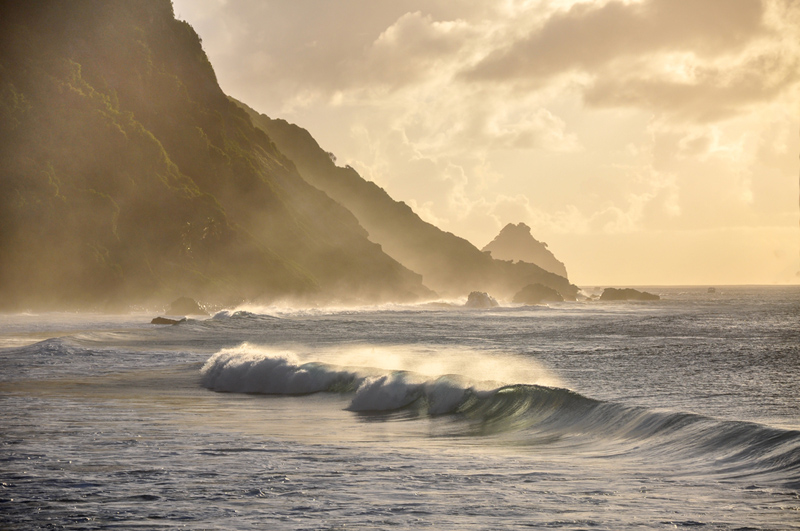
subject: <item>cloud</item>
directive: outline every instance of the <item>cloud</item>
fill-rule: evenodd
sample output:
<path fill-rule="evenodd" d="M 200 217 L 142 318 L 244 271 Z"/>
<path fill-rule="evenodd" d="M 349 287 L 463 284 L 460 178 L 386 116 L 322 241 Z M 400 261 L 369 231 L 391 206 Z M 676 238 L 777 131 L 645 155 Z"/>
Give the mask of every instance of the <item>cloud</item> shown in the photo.
<path fill-rule="evenodd" d="M 177 14 L 191 11 L 221 80 L 237 97 L 254 104 L 265 102 L 260 111 L 284 115 L 320 102 L 382 106 L 400 90 L 408 106 L 432 97 L 464 99 L 471 94 L 507 99 L 553 91 L 557 86 L 572 88 L 589 107 L 634 107 L 672 116 L 678 120 L 722 120 L 798 85 L 798 73 L 800 6 L 784 0 L 668 0 L 579 2 L 566 9 L 558 7 L 563 3 L 544 0 L 536 2 L 441 0 L 377 3 L 371 0 L 348 0 L 318 3 L 312 0 L 219 2 L 214 0 L 175 0 Z M 541 136 L 511 129 L 500 134 L 505 144 L 542 147 Z M 494 115 L 474 127 L 490 135 L 499 117 Z M 529 119 L 545 107 L 536 101 L 527 112 Z M 538 129 L 529 123 L 528 132 Z"/>
<path fill-rule="evenodd" d="M 599 6 L 595 4 L 577 4 L 567 11 L 552 16 L 540 27 L 534 28 L 530 34 L 502 49 L 494 51 L 469 70 L 464 72 L 464 77 L 469 80 L 505 81 L 519 78 L 530 79 L 545 78 L 572 69 L 592 70 L 621 57 L 634 56 L 661 50 L 683 50 L 703 54 L 718 54 L 741 46 L 761 32 L 762 5 L 758 0 L 651 0 L 639 3 L 610 2 Z"/>
<path fill-rule="evenodd" d="M 430 70 L 438 66 L 442 61 L 452 60 L 470 38 L 474 31 L 463 21 L 434 21 L 431 15 L 424 15 L 418 11 L 403 15 L 374 41 L 368 50 L 364 59 L 356 58 L 349 74 L 360 83 L 375 81 L 397 86 L 412 84 L 430 76 Z"/>
<path fill-rule="evenodd" d="M 573 79 L 587 106 L 594 107 L 629 107 L 646 109 L 677 120 L 708 121 L 725 119 L 798 86 L 800 67 L 798 33 L 793 23 L 800 22 L 800 5 L 790 3 L 753 0 L 645 0 L 641 2 L 582 3 L 554 14 L 514 41 L 491 51 L 479 61 L 460 72 L 458 78 L 463 82 L 517 87 L 520 92 L 538 90 L 551 85 L 559 78 Z"/>
<path fill-rule="evenodd" d="M 484 127 L 485 136 L 492 146 L 507 149 L 519 149 L 542 148 L 552 151 L 576 151 L 580 149 L 580 144 L 575 134 L 566 132 L 566 124 L 545 108 L 531 109 L 526 106 L 520 109 L 508 108 L 501 109 L 489 117 Z"/>
<path fill-rule="evenodd" d="M 694 65 L 689 74 L 680 79 L 651 71 L 649 76 L 628 72 L 647 72 L 648 68 L 644 65 L 638 69 L 629 69 L 618 66 L 588 85 L 583 98 L 588 105 L 601 107 L 616 106 L 633 106 L 657 111 L 667 111 L 673 118 L 706 121 L 723 119 L 743 111 L 747 106 L 772 100 L 782 92 L 797 85 L 800 78 L 800 62 L 798 58 L 781 52 L 773 52 L 747 58 L 740 61 L 729 61 L 722 65 Z"/>

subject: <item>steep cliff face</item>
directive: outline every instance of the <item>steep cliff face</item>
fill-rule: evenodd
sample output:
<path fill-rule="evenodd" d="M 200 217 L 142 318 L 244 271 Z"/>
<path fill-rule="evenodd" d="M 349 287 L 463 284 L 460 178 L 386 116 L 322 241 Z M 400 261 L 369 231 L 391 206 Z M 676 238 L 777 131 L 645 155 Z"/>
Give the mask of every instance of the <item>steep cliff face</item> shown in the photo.
<path fill-rule="evenodd" d="M 531 263 L 516 263 L 494 259 L 464 239 L 443 231 L 420 218 L 404 203 L 393 200 L 384 190 L 373 183 L 365 180 L 351 167 L 338 167 L 306 130 L 280 119 L 272 119 L 240 103 L 248 112 L 255 125 L 265 131 L 281 151 L 294 160 L 301 174 L 305 179 L 353 212 L 372 240 L 380 244 L 385 252 L 412 270 L 422 274 L 424 284 L 444 296 L 464 296 L 473 291 L 483 291 L 508 299 L 525 285 L 539 283 L 556 289 L 568 300 L 574 300 L 578 289 L 564 277 L 547 271 Z"/>
<path fill-rule="evenodd" d="M 516 224 L 509 224 L 504 227 L 495 239 L 483 248 L 483 252 L 490 252 L 493 258 L 503 260 L 522 261 L 534 264 L 548 271 L 567 278 L 567 271 L 564 264 L 558 260 L 548 248 L 546 244 L 535 239 L 531 234 L 531 229 L 523 223 Z"/>
<path fill-rule="evenodd" d="M 189 25 L 174 18 L 170 0 L 1 1 L 0 6 L 0 256 L 0 305 L 5 307 L 118 305 L 158 300 L 184 293 L 224 301 L 292 296 L 328 300 L 333 298 L 364 301 L 408 299 L 428 294 L 419 277 L 382 252 L 350 212 L 302 179 L 292 163 L 220 89 L 197 35 Z"/>

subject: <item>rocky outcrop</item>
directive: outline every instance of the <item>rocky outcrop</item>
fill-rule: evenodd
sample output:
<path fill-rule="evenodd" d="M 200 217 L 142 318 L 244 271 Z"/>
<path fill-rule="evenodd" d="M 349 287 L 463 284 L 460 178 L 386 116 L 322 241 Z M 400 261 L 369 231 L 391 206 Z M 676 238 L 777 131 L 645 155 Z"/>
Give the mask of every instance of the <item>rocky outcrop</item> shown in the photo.
<path fill-rule="evenodd" d="M 499 306 L 498 302 L 491 296 L 484 292 L 473 291 L 469 295 L 465 307 L 470 308 L 475 308 L 480 309 L 491 308 Z"/>
<path fill-rule="evenodd" d="M 494 240 L 485 246 L 482 250 L 490 253 L 493 258 L 501 260 L 521 261 L 537 265 L 545 270 L 563 277 L 567 279 L 567 271 L 564 264 L 558 260 L 548 248 L 546 243 L 538 241 L 532 236 L 530 227 L 523 223 L 506 225 Z"/>
<path fill-rule="evenodd" d="M 616 289 L 618 288 L 606 288 L 601 295 L 599 299 L 601 301 L 625 301 L 629 300 L 644 301 L 649 301 L 660 300 L 660 296 L 647 292 L 640 291 L 630 288 Z"/>
<path fill-rule="evenodd" d="M 513 301 L 515 303 L 530 305 L 540 304 L 544 302 L 562 302 L 565 300 L 558 291 L 541 284 L 528 284 L 514 296 Z"/>
<path fill-rule="evenodd" d="M 158 325 L 176 325 L 187 320 L 185 318 L 179 320 L 162 317 L 161 316 L 151 319 L 151 324 Z"/>

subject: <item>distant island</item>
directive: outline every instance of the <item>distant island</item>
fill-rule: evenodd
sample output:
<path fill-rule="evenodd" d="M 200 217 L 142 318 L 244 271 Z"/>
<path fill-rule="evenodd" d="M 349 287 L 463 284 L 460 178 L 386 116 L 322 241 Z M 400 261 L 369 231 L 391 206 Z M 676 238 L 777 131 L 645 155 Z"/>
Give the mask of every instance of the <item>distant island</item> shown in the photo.
<path fill-rule="evenodd" d="M 285 300 L 308 304 L 430 300 L 439 297 L 465 297 L 474 290 L 509 299 L 526 285 L 539 284 L 556 291 L 566 300 L 574 300 L 578 292 L 563 270 L 538 261 L 509 261 L 479 250 L 469 242 L 421 220 L 406 204 L 397 201 L 349 167 L 339 168 L 305 129 L 262 115 L 223 94 L 196 32 L 185 22 L 175 19 L 171 1 L 86 0 L 81 2 L 43 1 L 6 3 L 0 21 L 3 43 L 0 49 L 0 215 L 0 310 L 64 308 L 122 311 L 134 305 L 163 305 L 182 296 L 216 304 Z"/>
<path fill-rule="evenodd" d="M 649 292 L 645 292 L 630 288 L 606 288 L 601 295 L 599 299 L 601 301 L 625 301 L 629 300 L 644 301 L 649 301 L 660 300 L 660 296 Z"/>

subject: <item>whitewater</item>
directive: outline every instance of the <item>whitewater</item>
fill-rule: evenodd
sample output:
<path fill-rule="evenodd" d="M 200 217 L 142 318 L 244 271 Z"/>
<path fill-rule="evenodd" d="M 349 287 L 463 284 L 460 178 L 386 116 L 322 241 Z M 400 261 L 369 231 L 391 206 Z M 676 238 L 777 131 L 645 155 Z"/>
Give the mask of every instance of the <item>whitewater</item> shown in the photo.
<path fill-rule="evenodd" d="M 771 287 L 650 287 L 662 300 L 649 302 L 569 302 L 527 307 L 505 303 L 490 309 L 467 309 L 459 302 L 331 308 L 244 305 L 167 326 L 150 325 L 154 313 L 138 311 L 123 315 L 56 313 L 0 314 L 0 529 L 466 529 L 800 529 L 800 286 Z"/>

